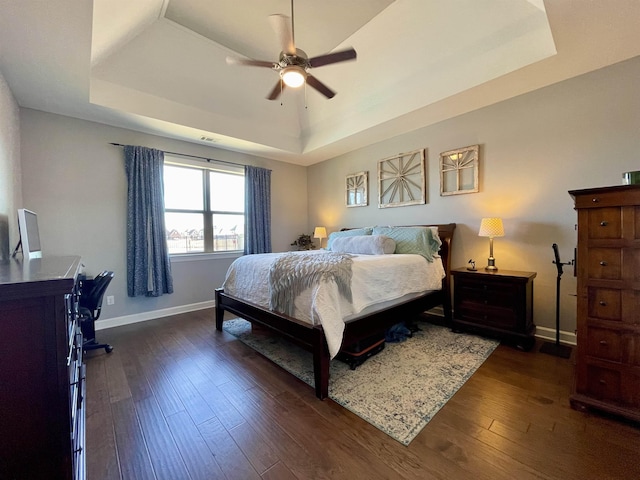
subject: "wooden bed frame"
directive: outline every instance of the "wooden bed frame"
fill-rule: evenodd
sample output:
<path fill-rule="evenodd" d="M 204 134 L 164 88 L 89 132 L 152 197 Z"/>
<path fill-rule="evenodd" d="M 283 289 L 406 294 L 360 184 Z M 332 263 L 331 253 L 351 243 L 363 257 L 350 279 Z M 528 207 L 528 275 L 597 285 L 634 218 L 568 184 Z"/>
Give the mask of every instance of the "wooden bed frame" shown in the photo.
<path fill-rule="evenodd" d="M 322 325 L 313 325 L 273 311 L 225 293 L 222 288 L 215 289 L 216 317 L 216 330 L 222 331 L 225 310 L 253 323 L 267 327 L 312 352 L 314 369 L 315 391 L 317 397 L 324 400 L 328 395 L 330 357 Z M 442 245 L 439 252 L 446 274 L 442 282 L 442 289 L 429 292 L 423 295 L 382 310 L 356 318 L 345 323 L 343 345 L 349 345 L 377 333 L 383 332 L 403 318 L 409 318 L 437 306 L 442 305 L 446 322 L 450 324 L 451 318 L 450 269 L 451 257 L 451 243 L 456 223 L 429 226 L 437 226 Z"/>

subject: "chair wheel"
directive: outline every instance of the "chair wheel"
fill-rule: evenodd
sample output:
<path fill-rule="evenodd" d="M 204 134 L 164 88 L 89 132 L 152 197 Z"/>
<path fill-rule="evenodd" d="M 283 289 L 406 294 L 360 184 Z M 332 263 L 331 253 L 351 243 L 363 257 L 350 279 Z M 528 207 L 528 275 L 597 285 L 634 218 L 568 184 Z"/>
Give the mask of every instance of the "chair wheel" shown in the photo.
<path fill-rule="evenodd" d="M 106 345 L 105 348 L 105 352 L 107 353 L 111 353 L 113 351 L 113 347 L 110 345 Z"/>

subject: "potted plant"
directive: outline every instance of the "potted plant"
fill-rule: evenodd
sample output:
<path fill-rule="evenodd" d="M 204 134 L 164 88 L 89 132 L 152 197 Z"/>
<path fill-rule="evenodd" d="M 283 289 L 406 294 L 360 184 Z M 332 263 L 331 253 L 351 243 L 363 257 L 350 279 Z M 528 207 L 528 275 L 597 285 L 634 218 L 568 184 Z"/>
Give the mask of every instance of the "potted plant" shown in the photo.
<path fill-rule="evenodd" d="M 315 249 L 315 246 L 310 235 L 305 234 L 301 234 L 291 245 L 292 246 L 297 247 L 297 250 L 310 250 Z"/>

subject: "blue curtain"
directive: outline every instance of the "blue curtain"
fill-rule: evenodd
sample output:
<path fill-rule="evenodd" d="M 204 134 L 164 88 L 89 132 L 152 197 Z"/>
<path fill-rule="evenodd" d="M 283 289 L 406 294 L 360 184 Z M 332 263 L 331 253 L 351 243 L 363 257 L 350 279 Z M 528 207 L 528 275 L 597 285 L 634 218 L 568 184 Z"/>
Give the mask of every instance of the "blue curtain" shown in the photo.
<path fill-rule="evenodd" d="M 136 146 L 124 146 L 125 164 L 128 183 L 127 230 L 127 281 L 128 297 L 147 296 L 154 297 L 173 292 L 173 282 L 166 240 L 164 212 L 163 169 L 164 151 Z"/>
<path fill-rule="evenodd" d="M 271 200 L 270 189 L 271 171 L 263 168 L 249 166 L 245 166 L 245 190 L 246 224 L 245 241 L 244 254 L 270 253 L 272 251 L 271 238 Z"/>

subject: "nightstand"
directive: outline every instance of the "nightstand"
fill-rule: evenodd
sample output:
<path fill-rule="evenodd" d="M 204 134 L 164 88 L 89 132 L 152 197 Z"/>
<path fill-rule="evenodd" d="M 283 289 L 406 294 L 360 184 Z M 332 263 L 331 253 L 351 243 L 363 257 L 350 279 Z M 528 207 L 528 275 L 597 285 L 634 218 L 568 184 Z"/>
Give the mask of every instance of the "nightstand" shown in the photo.
<path fill-rule="evenodd" d="M 533 317 L 533 280 L 536 276 L 536 272 L 527 272 L 503 270 L 493 271 L 478 270 L 470 271 L 465 268 L 452 269 L 454 298 L 452 328 L 456 332 L 469 331 L 499 338 L 524 350 L 530 350 L 535 343 Z"/>

